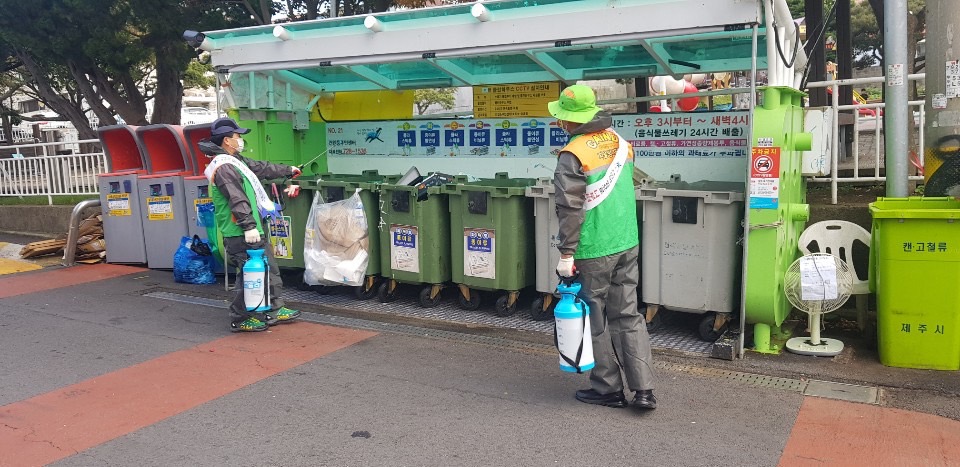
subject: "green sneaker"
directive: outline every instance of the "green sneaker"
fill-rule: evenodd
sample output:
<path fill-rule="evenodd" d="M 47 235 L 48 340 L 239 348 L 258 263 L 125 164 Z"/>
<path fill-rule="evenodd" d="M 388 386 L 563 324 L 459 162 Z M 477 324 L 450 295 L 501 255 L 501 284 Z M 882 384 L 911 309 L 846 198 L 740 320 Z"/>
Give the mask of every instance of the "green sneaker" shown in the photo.
<path fill-rule="evenodd" d="M 267 324 L 260 320 L 254 317 L 250 317 L 245 320 L 240 322 L 231 322 L 231 332 L 256 332 L 268 330 Z"/>
<path fill-rule="evenodd" d="M 272 325 L 290 322 L 301 316 L 301 312 L 297 310 L 293 310 L 286 307 L 282 307 L 275 311 L 267 312 L 267 324 Z"/>

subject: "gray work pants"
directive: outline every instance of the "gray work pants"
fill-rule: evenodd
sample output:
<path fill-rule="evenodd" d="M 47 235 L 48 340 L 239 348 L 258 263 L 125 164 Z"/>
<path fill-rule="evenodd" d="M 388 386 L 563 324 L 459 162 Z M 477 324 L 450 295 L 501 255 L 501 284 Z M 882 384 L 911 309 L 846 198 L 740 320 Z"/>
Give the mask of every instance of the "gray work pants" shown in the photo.
<path fill-rule="evenodd" d="M 622 252 L 603 257 L 575 261 L 575 265 L 580 274 L 581 290 L 579 296 L 590 306 L 590 320 L 595 366 L 590 373 L 591 388 L 601 394 L 608 394 L 624 390 L 624 381 L 621 377 L 621 368 L 625 377 L 627 391 L 653 390 L 652 354 L 644 316 L 638 308 L 637 287 L 639 281 L 638 246 Z"/>
<path fill-rule="evenodd" d="M 243 236 L 235 237 L 224 237 L 223 242 L 229 263 L 241 269 L 237 275 L 234 291 L 235 295 L 229 309 L 232 322 L 241 322 L 250 317 L 256 317 L 264 320 L 263 313 L 247 312 L 243 294 L 243 286 L 242 267 L 249 258 L 247 250 L 261 249 L 265 250 L 269 267 L 269 292 L 271 299 L 271 310 L 275 311 L 284 306 L 284 302 L 280 297 L 283 284 L 278 265 L 273 253 L 273 249 L 268 236 L 264 235 L 257 244 L 247 244 Z"/>

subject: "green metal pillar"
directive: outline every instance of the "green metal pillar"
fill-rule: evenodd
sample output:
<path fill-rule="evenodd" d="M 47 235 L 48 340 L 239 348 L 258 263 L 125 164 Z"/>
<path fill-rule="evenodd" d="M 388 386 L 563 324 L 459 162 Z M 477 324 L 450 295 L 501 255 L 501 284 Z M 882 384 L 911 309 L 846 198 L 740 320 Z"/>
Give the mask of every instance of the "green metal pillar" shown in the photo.
<path fill-rule="evenodd" d="M 806 181 L 801 174 L 802 151 L 810 150 L 811 136 L 804 132 L 802 102 L 804 93 L 788 87 L 767 87 L 761 89 L 763 97 L 762 107 L 757 107 L 753 116 L 753 147 L 758 148 L 770 148 L 775 153 L 779 150 L 778 162 L 779 170 L 776 174 L 779 178 L 778 197 L 773 205 L 756 203 L 752 189 L 749 217 L 746 285 L 744 298 L 747 323 L 754 323 L 754 351 L 774 354 L 779 351 L 779 346 L 771 342 L 771 335 L 782 336 L 780 327 L 792 308 L 784 295 L 783 277 L 786 270 L 799 254 L 797 241 L 809 216 L 809 207 L 806 203 Z"/>

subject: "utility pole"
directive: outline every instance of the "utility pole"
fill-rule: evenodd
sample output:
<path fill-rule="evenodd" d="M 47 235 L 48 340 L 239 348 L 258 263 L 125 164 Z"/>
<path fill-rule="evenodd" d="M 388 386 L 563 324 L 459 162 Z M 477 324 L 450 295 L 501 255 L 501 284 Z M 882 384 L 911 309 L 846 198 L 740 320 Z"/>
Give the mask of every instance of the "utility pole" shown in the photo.
<path fill-rule="evenodd" d="M 960 185 L 960 148 L 960 68 L 957 64 L 960 59 L 960 3 L 956 0 L 927 0 L 927 34 L 925 67 L 926 71 L 925 126 L 925 196 L 955 196 L 959 194 L 953 187 Z"/>
<path fill-rule="evenodd" d="M 907 168 L 908 146 L 908 125 L 914 124 L 908 107 L 907 28 L 907 0 L 884 0 L 884 60 L 886 76 L 885 89 L 885 117 L 884 128 L 885 150 L 886 196 L 891 197 L 906 197 L 908 193 L 908 175 Z M 944 2 L 954 2 L 957 0 L 944 0 Z"/>
<path fill-rule="evenodd" d="M 812 1 L 808 0 L 805 4 L 805 16 L 807 41 L 806 50 L 809 66 L 808 82 L 825 81 L 826 77 L 824 45 L 821 41 L 821 31 L 825 35 L 826 24 L 820 24 L 824 21 L 823 0 Z M 824 107 L 829 105 L 827 99 L 826 88 L 813 88 L 809 91 L 809 107 Z"/>

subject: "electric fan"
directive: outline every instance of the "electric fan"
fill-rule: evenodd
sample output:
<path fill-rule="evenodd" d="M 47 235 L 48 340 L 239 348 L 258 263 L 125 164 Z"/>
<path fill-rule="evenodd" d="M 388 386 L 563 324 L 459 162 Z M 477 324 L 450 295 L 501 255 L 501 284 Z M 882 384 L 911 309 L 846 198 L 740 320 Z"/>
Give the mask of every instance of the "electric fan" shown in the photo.
<path fill-rule="evenodd" d="M 820 337 L 822 315 L 840 308 L 848 299 L 852 291 L 853 273 L 841 258 L 823 253 L 815 253 L 800 258 L 791 264 L 784 277 L 784 291 L 788 299 L 793 306 L 809 315 L 810 337 L 794 337 L 787 341 L 786 348 L 793 353 L 818 356 L 835 356 L 843 350 L 843 343 L 839 340 Z"/>

